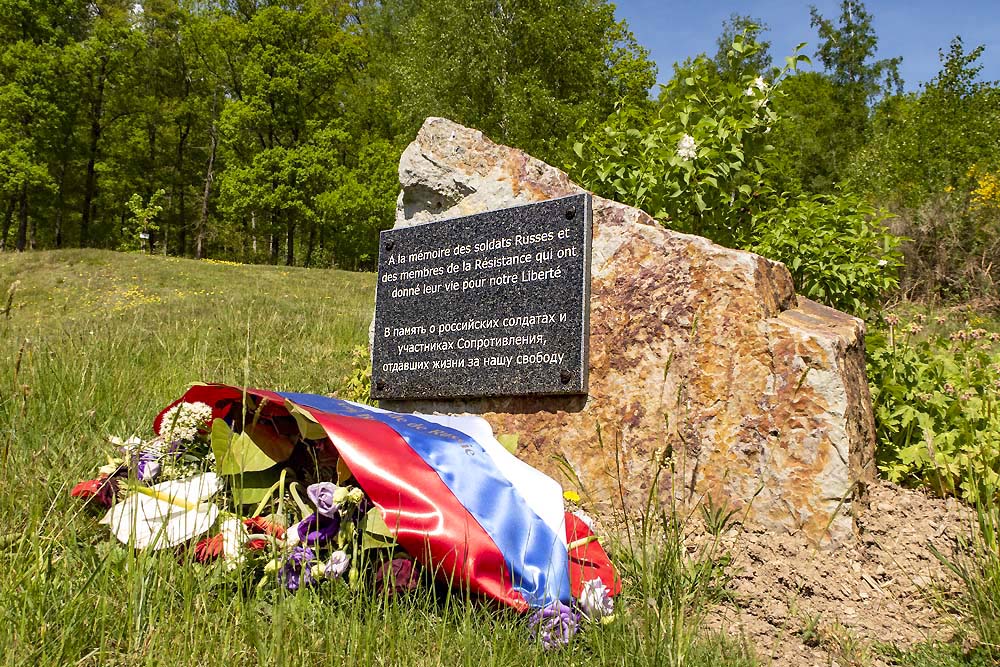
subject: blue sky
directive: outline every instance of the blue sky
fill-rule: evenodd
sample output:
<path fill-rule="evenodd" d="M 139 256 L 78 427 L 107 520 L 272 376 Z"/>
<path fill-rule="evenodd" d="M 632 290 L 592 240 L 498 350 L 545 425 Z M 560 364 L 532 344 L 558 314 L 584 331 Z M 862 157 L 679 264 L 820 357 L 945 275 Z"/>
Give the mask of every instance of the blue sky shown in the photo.
<path fill-rule="evenodd" d="M 767 36 L 772 43 L 772 56 L 779 65 L 799 42 L 809 42 L 803 52 L 814 60 L 813 69 L 823 69 L 814 56 L 817 36 L 815 28 L 810 27 L 809 7 L 814 4 L 824 17 L 836 20 L 840 12 L 840 0 L 795 1 L 791 0 L 758 0 L 751 2 L 728 0 L 616 0 L 617 16 L 626 19 L 640 44 L 649 49 L 659 68 L 659 81 L 666 81 L 672 75 L 672 63 L 702 52 L 714 53 L 723 22 L 733 13 L 748 14 L 763 21 L 769 28 Z M 981 43 L 987 48 L 979 62 L 983 67 L 980 78 L 984 80 L 1000 80 L 1000 2 L 996 0 L 872 0 L 865 3 L 879 40 L 877 58 L 902 56 L 901 73 L 907 91 L 913 91 L 936 75 L 940 68 L 938 49 L 946 50 L 953 36 L 961 35 L 967 51 Z"/>

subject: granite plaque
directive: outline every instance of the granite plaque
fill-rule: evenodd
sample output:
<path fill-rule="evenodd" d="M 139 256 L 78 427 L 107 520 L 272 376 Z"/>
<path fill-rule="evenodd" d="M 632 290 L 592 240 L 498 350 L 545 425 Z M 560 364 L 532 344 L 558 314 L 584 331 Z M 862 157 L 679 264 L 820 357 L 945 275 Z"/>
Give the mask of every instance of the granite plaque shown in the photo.
<path fill-rule="evenodd" d="M 373 346 L 372 398 L 385 399 L 450 398 L 550 394 L 579 394 L 587 392 L 592 203 L 589 193 L 481 214 L 381 232 Z"/>

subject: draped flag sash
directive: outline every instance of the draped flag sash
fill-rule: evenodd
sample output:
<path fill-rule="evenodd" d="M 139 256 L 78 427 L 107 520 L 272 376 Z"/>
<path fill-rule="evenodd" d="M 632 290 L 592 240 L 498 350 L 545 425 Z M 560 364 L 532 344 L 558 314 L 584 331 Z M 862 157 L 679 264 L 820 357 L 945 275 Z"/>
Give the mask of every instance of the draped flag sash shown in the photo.
<path fill-rule="evenodd" d="M 246 399 L 271 415 L 286 416 L 294 409 L 305 411 L 323 429 L 333 449 L 380 512 L 399 545 L 442 580 L 522 610 L 544 606 L 557 600 L 568 605 L 587 579 L 600 578 L 614 595 L 620 590 L 620 580 L 597 540 L 588 541 L 589 529 L 578 518 L 564 512 L 560 484 L 515 457 L 496 440 L 488 423 L 480 417 L 397 413 L 326 396 L 299 393 L 244 389 L 226 385 L 195 385 L 179 401 L 200 401 L 212 406 L 214 416 L 223 418 Z M 568 542 L 584 542 L 570 552 Z M 163 412 L 153 425 L 159 433 Z"/>

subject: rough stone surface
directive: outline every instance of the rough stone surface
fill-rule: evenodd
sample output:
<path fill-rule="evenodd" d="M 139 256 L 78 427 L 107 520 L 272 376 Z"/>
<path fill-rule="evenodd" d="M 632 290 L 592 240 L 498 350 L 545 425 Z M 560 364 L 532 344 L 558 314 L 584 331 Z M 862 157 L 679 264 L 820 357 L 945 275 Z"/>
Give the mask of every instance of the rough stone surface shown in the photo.
<path fill-rule="evenodd" d="M 581 491 L 585 504 L 598 513 L 643 512 L 651 496 L 661 503 L 706 501 L 745 512 L 750 524 L 802 535 L 814 543 L 836 546 L 853 536 L 852 517 L 874 476 L 874 426 L 864 367 L 864 322 L 796 295 L 790 274 L 783 265 L 746 252 L 725 249 L 703 238 L 669 231 L 635 208 L 594 197 L 593 216 L 589 395 L 584 397 L 502 398 L 439 402 L 382 402 L 383 407 L 408 410 L 481 413 L 498 432 L 519 435 L 518 455 Z M 401 158 L 397 228 L 583 192 L 566 174 L 520 151 L 493 143 L 481 133 L 441 118 L 429 118 Z"/>

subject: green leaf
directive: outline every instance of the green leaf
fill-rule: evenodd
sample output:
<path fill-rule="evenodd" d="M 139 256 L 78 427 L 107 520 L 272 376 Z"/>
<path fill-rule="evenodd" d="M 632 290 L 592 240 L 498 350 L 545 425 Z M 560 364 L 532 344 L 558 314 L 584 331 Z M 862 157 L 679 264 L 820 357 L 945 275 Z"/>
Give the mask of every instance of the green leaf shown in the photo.
<path fill-rule="evenodd" d="M 498 441 L 508 451 L 512 454 L 516 453 L 518 442 L 518 434 L 500 434 L 496 436 Z"/>
<path fill-rule="evenodd" d="M 280 453 L 284 448 L 269 445 L 267 453 L 248 433 L 235 434 L 222 419 L 215 419 L 212 424 L 211 437 L 211 446 L 216 458 L 216 469 L 220 474 L 228 475 L 265 470 L 287 459 L 291 452 L 291 446 L 288 447 L 288 452 L 282 457 Z M 258 428 L 257 433 L 262 433 Z"/>
<path fill-rule="evenodd" d="M 575 142 L 573 148 L 575 154 L 582 159 L 583 157 L 583 147 L 584 149 L 583 143 L 579 142 Z"/>
<path fill-rule="evenodd" d="M 378 508 L 373 507 L 366 514 L 361 523 L 362 532 L 361 549 L 364 550 L 376 548 L 386 548 L 395 546 L 396 542 L 393 532 L 387 526 Z"/>
<path fill-rule="evenodd" d="M 278 465 L 264 470 L 227 476 L 225 480 L 229 483 L 234 503 L 238 505 L 255 505 L 261 502 L 270 489 L 279 479 L 282 466 Z"/>

